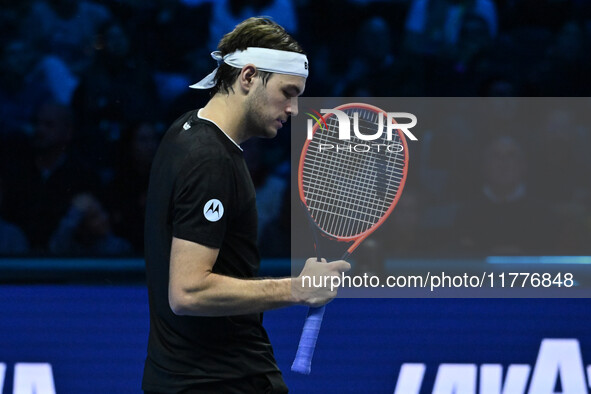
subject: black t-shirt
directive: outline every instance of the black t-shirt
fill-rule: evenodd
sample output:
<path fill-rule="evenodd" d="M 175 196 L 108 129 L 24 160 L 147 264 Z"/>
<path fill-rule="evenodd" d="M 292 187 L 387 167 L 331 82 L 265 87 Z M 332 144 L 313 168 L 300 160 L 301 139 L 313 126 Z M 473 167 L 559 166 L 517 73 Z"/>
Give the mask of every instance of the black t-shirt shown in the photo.
<path fill-rule="evenodd" d="M 145 235 L 146 269 L 150 310 L 150 330 L 148 352 L 144 370 L 143 389 L 173 393 L 202 383 L 244 377 L 278 370 L 267 334 L 262 325 L 262 313 L 224 317 L 196 317 L 175 315 L 170 308 L 168 300 L 169 265 L 172 236 L 221 250 L 212 271 L 220 274 L 240 278 L 253 278 L 258 270 L 260 261 L 257 245 L 257 215 L 254 187 L 240 148 L 212 122 L 199 118 L 196 111 L 191 111 L 176 120 L 164 136 L 153 163 L 147 199 Z"/>

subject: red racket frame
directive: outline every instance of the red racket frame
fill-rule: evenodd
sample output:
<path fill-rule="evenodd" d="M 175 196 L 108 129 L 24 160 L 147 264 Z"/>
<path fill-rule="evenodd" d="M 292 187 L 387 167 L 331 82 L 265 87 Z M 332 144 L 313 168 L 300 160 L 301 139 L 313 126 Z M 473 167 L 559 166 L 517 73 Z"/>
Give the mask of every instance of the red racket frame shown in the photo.
<path fill-rule="evenodd" d="M 402 143 L 405 154 L 404 161 L 403 176 L 394 200 L 384 215 L 373 225 L 368 229 L 362 233 L 354 236 L 346 237 L 341 237 L 331 234 L 320 228 L 314 219 L 311 214 L 304 195 L 303 184 L 303 176 L 304 158 L 307 152 L 311 139 L 307 139 L 302 149 L 299 162 L 298 171 L 298 186 L 300 199 L 305 206 L 315 225 L 325 237 L 340 242 L 349 242 L 354 241 L 352 245 L 346 250 L 349 255 L 372 233 L 384 223 L 391 213 L 398 202 L 405 184 L 408 170 L 409 154 L 407 142 L 405 137 L 400 129 L 396 129 Z M 340 111 L 354 108 L 363 109 L 372 111 L 376 113 L 381 113 L 387 121 L 387 114 L 384 110 L 372 105 L 361 103 L 349 103 L 333 108 Z M 321 121 L 326 124 L 326 119 L 332 113 L 327 113 L 321 117 Z M 315 134 L 320 124 L 316 123 L 313 128 L 313 134 Z"/>

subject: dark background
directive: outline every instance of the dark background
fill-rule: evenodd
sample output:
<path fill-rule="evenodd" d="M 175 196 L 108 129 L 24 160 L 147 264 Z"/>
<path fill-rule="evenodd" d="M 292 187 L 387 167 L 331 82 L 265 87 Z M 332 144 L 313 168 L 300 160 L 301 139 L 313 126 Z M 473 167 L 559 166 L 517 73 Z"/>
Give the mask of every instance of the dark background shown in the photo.
<path fill-rule="evenodd" d="M 591 6 L 584 0 L 514 0 L 348 1 L 262 0 L 251 2 L 227 1 L 117 1 L 27 0 L 2 3 L 0 10 L 1 51 L 0 70 L 0 255 L 139 256 L 143 254 L 143 215 L 149 166 L 161 134 L 178 115 L 204 105 L 209 93 L 186 88 L 215 68 L 209 56 L 220 36 L 249 15 L 269 15 L 293 33 L 307 51 L 311 66 L 305 96 L 384 96 L 388 97 L 473 96 L 589 96 L 590 80 Z M 397 220 L 413 234 L 402 241 L 402 254 L 589 254 L 591 219 L 588 151 L 591 147 L 589 126 L 560 112 L 542 123 L 540 131 L 527 136 L 534 149 L 524 149 L 522 138 L 499 139 L 503 134 L 474 131 L 460 147 L 444 131 L 458 128 L 454 125 L 435 133 L 413 153 L 411 188 L 406 189 Z M 263 257 L 289 256 L 289 127 L 273 140 L 254 140 L 243 144 L 262 208 L 268 206 L 259 226 Z M 529 231 L 538 218 L 550 222 L 556 232 L 545 242 L 515 236 Z M 499 200 L 484 193 L 488 175 L 506 195 Z M 544 193 L 543 207 L 531 207 L 527 199 Z M 436 210 L 444 201 L 457 201 L 455 211 Z M 426 236 L 434 242 L 416 242 Z"/>

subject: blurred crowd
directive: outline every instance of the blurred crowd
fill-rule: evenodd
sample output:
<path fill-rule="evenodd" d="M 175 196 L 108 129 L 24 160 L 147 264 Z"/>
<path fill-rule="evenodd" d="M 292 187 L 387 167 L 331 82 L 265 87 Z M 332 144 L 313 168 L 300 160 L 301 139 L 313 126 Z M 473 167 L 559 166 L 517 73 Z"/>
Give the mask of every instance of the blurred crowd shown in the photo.
<path fill-rule="evenodd" d="M 482 96 L 589 96 L 591 86 L 591 3 L 584 0 L 253 0 L 159 0 L 148 2 L 133 0 L 24 0 L 2 3 L 0 15 L 0 254 L 106 255 L 119 256 L 143 254 L 143 214 L 151 161 L 165 128 L 179 115 L 205 104 L 209 94 L 187 88 L 216 67 L 209 55 L 222 35 L 247 16 L 268 15 L 292 33 L 308 53 L 311 65 L 305 96 L 465 97 Z M 395 236 L 400 253 L 445 252 L 524 254 L 590 254 L 591 206 L 588 151 L 591 131 L 559 111 L 549 114 L 535 151 L 526 150 L 519 136 L 479 137 L 477 130 L 463 138 L 464 144 L 452 145 L 441 131 L 424 136 L 409 179 L 413 179 L 401 202 L 405 209 L 377 239 Z M 289 132 L 283 129 L 277 139 L 246 142 L 245 153 L 255 183 L 260 211 L 259 231 L 263 256 L 290 256 Z M 532 190 L 542 190 L 550 178 L 554 184 L 543 199 L 532 199 Z M 555 229 L 541 238 L 536 229 L 541 227 Z M 447 126 L 461 133 L 461 124 Z"/>

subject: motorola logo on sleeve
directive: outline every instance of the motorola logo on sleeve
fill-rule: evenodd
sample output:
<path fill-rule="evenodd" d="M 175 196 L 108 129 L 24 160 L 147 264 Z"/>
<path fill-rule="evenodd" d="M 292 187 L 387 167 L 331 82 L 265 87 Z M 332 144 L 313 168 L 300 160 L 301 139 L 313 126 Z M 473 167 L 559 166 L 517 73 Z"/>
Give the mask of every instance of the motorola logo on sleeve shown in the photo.
<path fill-rule="evenodd" d="M 212 199 L 205 203 L 203 211 L 205 217 L 208 221 L 212 222 L 216 222 L 221 219 L 224 213 L 224 209 L 223 205 L 218 199 Z"/>

